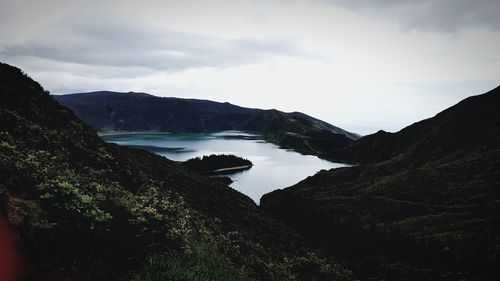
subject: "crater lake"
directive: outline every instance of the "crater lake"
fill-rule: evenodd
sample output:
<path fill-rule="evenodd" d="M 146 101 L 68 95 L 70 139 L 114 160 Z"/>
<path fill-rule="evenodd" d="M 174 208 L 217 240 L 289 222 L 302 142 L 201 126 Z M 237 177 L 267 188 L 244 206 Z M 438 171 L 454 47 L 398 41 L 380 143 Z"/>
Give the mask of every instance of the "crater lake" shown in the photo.
<path fill-rule="evenodd" d="M 232 154 L 249 160 L 254 164 L 250 169 L 226 175 L 234 181 L 230 186 L 248 196 L 258 204 L 262 195 L 277 189 L 281 189 L 293 185 L 323 169 L 329 169 L 349 166 L 346 164 L 336 163 L 321 159 L 315 156 L 302 154 L 290 149 L 284 149 L 272 143 L 267 142 L 261 139 L 260 135 L 246 132 L 234 131 L 225 131 L 214 133 L 192 134 L 146 133 L 126 133 L 106 134 L 100 135 L 105 141 L 131 147 L 142 148 L 176 161 L 185 161 L 191 158 L 214 154 Z"/>

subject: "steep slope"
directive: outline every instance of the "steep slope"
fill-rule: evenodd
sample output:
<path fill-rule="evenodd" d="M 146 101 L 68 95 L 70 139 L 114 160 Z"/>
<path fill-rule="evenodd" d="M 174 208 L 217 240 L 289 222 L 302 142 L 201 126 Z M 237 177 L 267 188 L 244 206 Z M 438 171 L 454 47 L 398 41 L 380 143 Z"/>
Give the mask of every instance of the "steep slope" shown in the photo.
<path fill-rule="evenodd" d="M 242 130 L 255 131 L 263 133 L 266 139 L 287 148 L 292 148 L 301 152 L 317 155 L 343 148 L 353 143 L 359 136 L 299 112 L 285 113 L 275 110 L 264 110 L 255 114 L 248 119 L 244 124 L 236 129 Z"/>
<path fill-rule="evenodd" d="M 163 98 L 141 93 L 95 92 L 54 96 L 60 103 L 74 110 L 76 115 L 88 124 L 100 131 L 112 130 L 119 131 L 159 131 L 177 133 L 191 133 L 210 132 L 226 130 L 242 130 L 259 132 L 267 139 L 287 147 L 296 148 L 301 151 L 314 154 L 323 153 L 338 149 L 353 143 L 359 136 L 304 114 L 296 112 L 286 113 L 275 110 L 265 110 L 245 108 L 226 103 L 221 103 L 204 100 L 172 98 Z"/>
<path fill-rule="evenodd" d="M 381 132 L 360 139 L 354 145 L 327 155 L 333 159 L 361 163 L 353 167 L 321 172 L 292 187 L 265 195 L 261 200 L 261 206 L 308 237 L 327 252 L 339 254 L 349 261 L 355 273 L 365 279 L 410 280 L 498 280 L 500 259 L 500 87 L 485 94 L 469 98 L 429 119 L 416 123 L 394 134 Z"/>
<path fill-rule="evenodd" d="M 364 163 L 374 163 L 384 161 L 396 157 L 410 157 L 412 164 L 416 161 L 427 161 L 431 159 L 436 159 L 462 149 L 475 148 L 485 142 L 494 141 L 496 131 L 500 126 L 498 122 L 498 98 L 499 87 L 483 95 L 470 97 L 436 115 L 435 117 L 424 120 L 407 127 L 396 133 L 389 133 L 382 131 L 362 138 L 351 146 L 329 153 L 324 157 L 346 161 Z"/>
<path fill-rule="evenodd" d="M 94 130 L 77 119 L 71 111 L 60 105 L 39 85 L 16 68 L 5 64 L 0 64 L 0 230 L 0 246 L 15 245 L 18 252 L 12 255 L 19 258 L 22 269 L 17 272 L 23 280 L 278 280 L 350 280 L 350 273 L 336 264 L 329 263 L 309 250 L 294 231 L 266 215 L 247 197 L 215 180 L 191 172 L 178 164 L 148 152 L 105 143 L 99 138 Z M 1 251 L 0 262 L 6 261 Z M 5 224 L 11 230 L 5 231 Z"/>
<path fill-rule="evenodd" d="M 162 131 L 176 133 L 191 133 L 208 132 L 234 129 L 254 113 L 259 110 L 239 107 L 228 103 L 220 103 L 204 100 L 172 98 L 162 98 L 143 93 L 95 92 L 91 93 L 85 93 L 55 96 L 53 97 L 60 103 L 74 110 L 77 116 L 97 130 L 102 131 L 110 130 L 121 131 Z"/>

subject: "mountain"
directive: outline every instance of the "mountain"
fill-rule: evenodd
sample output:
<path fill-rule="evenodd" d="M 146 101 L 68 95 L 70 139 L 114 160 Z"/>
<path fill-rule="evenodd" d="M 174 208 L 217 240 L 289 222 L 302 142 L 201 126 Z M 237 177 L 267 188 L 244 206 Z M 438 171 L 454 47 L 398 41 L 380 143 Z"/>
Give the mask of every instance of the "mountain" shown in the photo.
<path fill-rule="evenodd" d="M 298 231 L 326 253 L 347 260 L 356 275 L 367 280 L 500 280 L 500 246 L 500 87 L 487 93 L 468 98 L 433 117 L 411 125 L 396 133 L 379 132 L 362 138 L 350 146 L 325 154 L 325 158 L 356 163 L 353 167 L 321 172 L 291 187 L 264 195 L 260 202 L 263 208 Z"/>
<path fill-rule="evenodd" d="M 391 133 L 380 131 L 372 135 L 364 137 L 351 146 L 323 155 L 328 158 L 365 164 L 381 162 L 398 157 L 401 162 L 413 163 L 438 159 L 445 156 L 461 150 L 475 149 L 485 143 L 494 142 L 500 127 L 498 122 L 500 114 L 498 110 L 498 98 L 499 87 L 485 94 L 468 98 L 436 115 L 435 117 L 424 120 L 407 127 L 396 133 Z"/>
<path fill-rule="evenodd" d="M 333 260 L 327 260 L 310 248 L 295 231 L 263 212 L 249 198 L 218 181 L 195 173 L 177 163 L 143 150 L 123 147 L 102 141 L 93 129 L 78 119 L 72 111 L 58 104 L 41 86 L 15 67 L 0 63 L 0 264 L 1 281 L 26 280 L 129 280 L 133 281 L 180 280 L 352 280 L 351 272 Z M 6 260 L 10 266 L 4 267 Z"/>
<path fill-rule="evenodd" d="M 78 117 L 98 131 L 157 131 L 177 133 L 196 133 L 232 130 L 252 131 L 261 133 L 267 139 L 286 147 L 295 148 L 305 153 L 319 154 L 342 148 L 353 143 L 359 136 L 302 113 L 297 112 L 287 113 L 276 110 L 266 110 L 246 108 L 226 103 L 220 103 L 206 100 L 171 98 L 163 98 L 143 93 L 93 92 L 54 96 L 58 102 L 72 109 Z"/>

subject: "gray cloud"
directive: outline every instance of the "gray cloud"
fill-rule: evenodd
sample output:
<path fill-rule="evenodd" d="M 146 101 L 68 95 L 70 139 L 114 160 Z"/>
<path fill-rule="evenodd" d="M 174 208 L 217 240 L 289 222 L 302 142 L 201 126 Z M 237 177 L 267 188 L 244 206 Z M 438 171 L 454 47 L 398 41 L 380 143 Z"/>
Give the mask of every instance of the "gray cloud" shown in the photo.
<path fill-rule="evenodd" d="M 110 23 L 102 25 L 86 25 L 74 26 L 69 32 L 62 30 L 63 36 L 55 34 L 44 37 L 38 36 L 20 44 L 6 44 L 0 50 L 0 56 L 7 57 L 28 57 L 52 60 L 60 62 L 90 65 L 145 68 L 164 71 L 168 69 L 172 71 L 198 67 L 223 67 L 239 65 L 258 61 L 274 56 L 307 56 L 292 43 L 285 40 L 229 39 L 225 39 L 157 28 L 150 26 L 136 26 Z"/>
<path fill-rule="evenodd" d="M 430 31 L 455 32 L 464 28 L 482 27 L 497 31 L 500 31 L 500 17 L 497 15 L 500 10 L 500 1 L 496 0 L 374 0 L 370 1 L 354 0 L 323 0 L 326 2 L 348 8 L 361 13 L 394 21 L 404 29 Z"/>

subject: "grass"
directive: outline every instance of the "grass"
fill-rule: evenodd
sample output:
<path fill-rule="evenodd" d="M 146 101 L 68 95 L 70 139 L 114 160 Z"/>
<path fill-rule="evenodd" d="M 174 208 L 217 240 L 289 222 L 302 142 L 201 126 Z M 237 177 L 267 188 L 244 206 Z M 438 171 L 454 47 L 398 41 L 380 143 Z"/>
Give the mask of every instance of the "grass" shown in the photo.
<path fill-rule="evenodd" d="M 132 278 L 132 281 L 222 281 L 253 280 L 241 272 L 235 269 L 229 261 L 215 249 L 209 245 L 205 244 L 199 244 L 194 246 L 190 254 L 178 256 L 169 257 L 162 255 L 153 255 L 148 257 L 144 264 L 143 270 Z"/>

